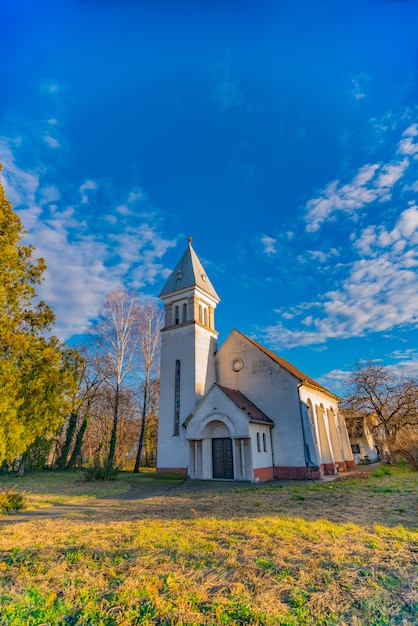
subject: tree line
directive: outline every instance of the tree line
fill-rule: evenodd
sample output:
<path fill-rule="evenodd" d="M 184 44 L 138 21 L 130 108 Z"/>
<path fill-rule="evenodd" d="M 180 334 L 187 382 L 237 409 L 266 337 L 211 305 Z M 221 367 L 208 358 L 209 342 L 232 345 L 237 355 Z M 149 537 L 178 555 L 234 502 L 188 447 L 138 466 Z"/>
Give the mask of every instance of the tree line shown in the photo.
<path fill-rule="evenodd" d="M 41 283 L 46 266 L 43 258 L 34 258 L 35 247 L 23 243 L 25 232 L 0 183 L 0 389 L 0 466 L 6 469 L 18 467 L 21 475 L 28 467 L 41 467 L 47 464 L 61 469 L 90 464 L 110 474 L 117 467 L 132 467 L 137 473 L 142 462 L 148 465 L 156 464 L 156 450 L 159 378 L 159 332 L 162 322 L 162 311 L 153 300 L 143 298 L 122 288 L 113 291 L 105 297 L 82 345 L 76 348 L 67 346 L 51 334 L 55 320 L 51 307 L 37 298 L 36 286 Z"/>
<path fill-rule="evenodd" d="M 40 468 L 47 464 L 62 469 L 90 465 L 105 478 L 121 466 L 138 472 L 141 465 L 156 465 L 156 453 L 159 383 L 160 329 L 162 325 L 162 311 L 155 302 L 121 288 L 113 291 L 105 297 L 83 345 L 76 348 L 67 346 L 51 334 L 55 318 L 50 306 L 37 298 L 36 285 L 41 283 L 46 266 L 43 258 L 34 258 L 34 247 L 23 242 L 25 232 L 0 183 L 0 389 L 0 466 L 5 470 L 18 467 L 21 474 L 28 468 Z M 369 362 L 359 363 L 351 375 L 342 405 L 349 432 L 357 434 L 369 429 L 380 452 L 385 452 L 391 459 L 402 458 L 418 471 L 418 381 L 415 377 L 398 376 L 384 366 Z"/>

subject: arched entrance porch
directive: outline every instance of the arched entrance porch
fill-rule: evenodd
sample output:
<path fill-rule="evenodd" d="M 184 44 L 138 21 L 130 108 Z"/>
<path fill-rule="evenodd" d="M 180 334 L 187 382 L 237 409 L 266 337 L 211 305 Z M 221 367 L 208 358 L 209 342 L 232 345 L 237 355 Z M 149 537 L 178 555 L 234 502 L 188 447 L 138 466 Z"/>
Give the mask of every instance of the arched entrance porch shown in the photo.
<path fill-rule="evenodd" d="M 210 479 L 251 480 L 251 449 L 249 437 L 236 437 L 231 430 L 232 424 L 227 424 L 230 420 L 225 416 L 225 420 L 217 418 L 208 421 L 201 431 L 201 439 L 189 439 L 190 449 L 190 477 L 197 479 Z"/>

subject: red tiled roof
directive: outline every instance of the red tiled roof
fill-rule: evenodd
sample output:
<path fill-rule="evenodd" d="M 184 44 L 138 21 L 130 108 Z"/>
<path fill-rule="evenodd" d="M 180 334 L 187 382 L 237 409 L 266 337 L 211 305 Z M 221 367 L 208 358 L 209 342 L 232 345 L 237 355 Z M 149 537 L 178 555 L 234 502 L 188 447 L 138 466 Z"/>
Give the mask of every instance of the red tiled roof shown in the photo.
<path fill-rule="evenodd" d="M 244 412 L 250 421 L 261 422 L 272 424 L 275 423 L 257 407 L 245 396 L 239 391 L 228 388 L 216 383 L 216 386 L 224 392 L 234 403 L 238 408 Z"/>

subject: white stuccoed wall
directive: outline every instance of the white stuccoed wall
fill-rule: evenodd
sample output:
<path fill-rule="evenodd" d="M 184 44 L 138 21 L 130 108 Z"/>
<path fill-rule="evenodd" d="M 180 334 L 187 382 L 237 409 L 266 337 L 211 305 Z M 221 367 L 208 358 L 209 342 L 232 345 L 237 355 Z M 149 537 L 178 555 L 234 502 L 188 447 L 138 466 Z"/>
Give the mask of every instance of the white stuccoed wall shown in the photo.
<path fill-rule="evenodd" d="M 312 439 L 316 444 L 318 463 L 340 462 L 353 460 L 351 449 L 348 444 L 348 434 L 344 421 L 339 415 L 338 400 L 332 396 L 327 394 L 308 385 L 302 385 L 299 390 L 301 402 L 306 406 L 310 402 L 313 408 L 314 423 L 317 437 Z M 322 406 L 323 410 L 318 413 L 317 408 Z M 313 436 L 314 434 L 314 429 L 310 429 Z M 327 440 L 324 443 L 324 434 Z M 330 447 L 327 451 L 327 443 Z"/>
<path fill-rule="evenodd" d="M 159 469 L 168 468 L 189 468 L 189 445 L 186 439 L 186 432 L 182 424 L 186 418 L 215 381 L 215 356 L 217 341 L 217 337 L 214 332 L 197 324 L 192 323 L 173 327 L 162 332 L 161 361 L 161 373 L 157 465 Z M 181 361 L 180 410 L 180 433 L 178 437 L 173 436 L 174 424 L 175 364 L 177 359 Z"/>
<path fill-rule="evenodd" d="M 272 433 L 274 460 L 276 465 L 294 467 L 300 467 L 305 465 L 298 390 L 296 378 L 254 347 L 239 334 L 233 331 L 218 351 L 218 383 L 233 389 L 238 389 L 260 409 L 276 423 Z M 237 358 L 242 359 L 244 366 L 241 371 L 235 372 L 232 368 L 232 361 Z"/>

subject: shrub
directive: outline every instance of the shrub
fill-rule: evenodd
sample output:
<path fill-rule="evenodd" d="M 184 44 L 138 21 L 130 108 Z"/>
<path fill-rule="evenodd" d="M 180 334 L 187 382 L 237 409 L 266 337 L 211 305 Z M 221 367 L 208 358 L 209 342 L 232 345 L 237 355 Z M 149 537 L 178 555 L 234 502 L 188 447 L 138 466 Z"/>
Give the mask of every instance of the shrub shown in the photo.
<path fill-rule="evenodd" d="M 27 504 L 27 500 L 26 493 L 17 491 L 15 488 L 10 488 L 0 492 L 0 513 L 5 514 L 10 514 L 26 508 Z"/>
<path fill-rule="evenodd" d="M 388 475 L 392 475 L 392 473 L 393 473 L 391 468 L 385 465 L 382 465 L 372 473 L 372 476 L 377 477 L 382 477 Z"/>
<path fill-rule="evenodd" d="M 115 480 L 117 475 L 119 472 L 118 468 L 99 465 L 96 465 L 86 468 L 84 475 L 85 480 L 89 481 L 100 480 L 106 481 Z"/>

